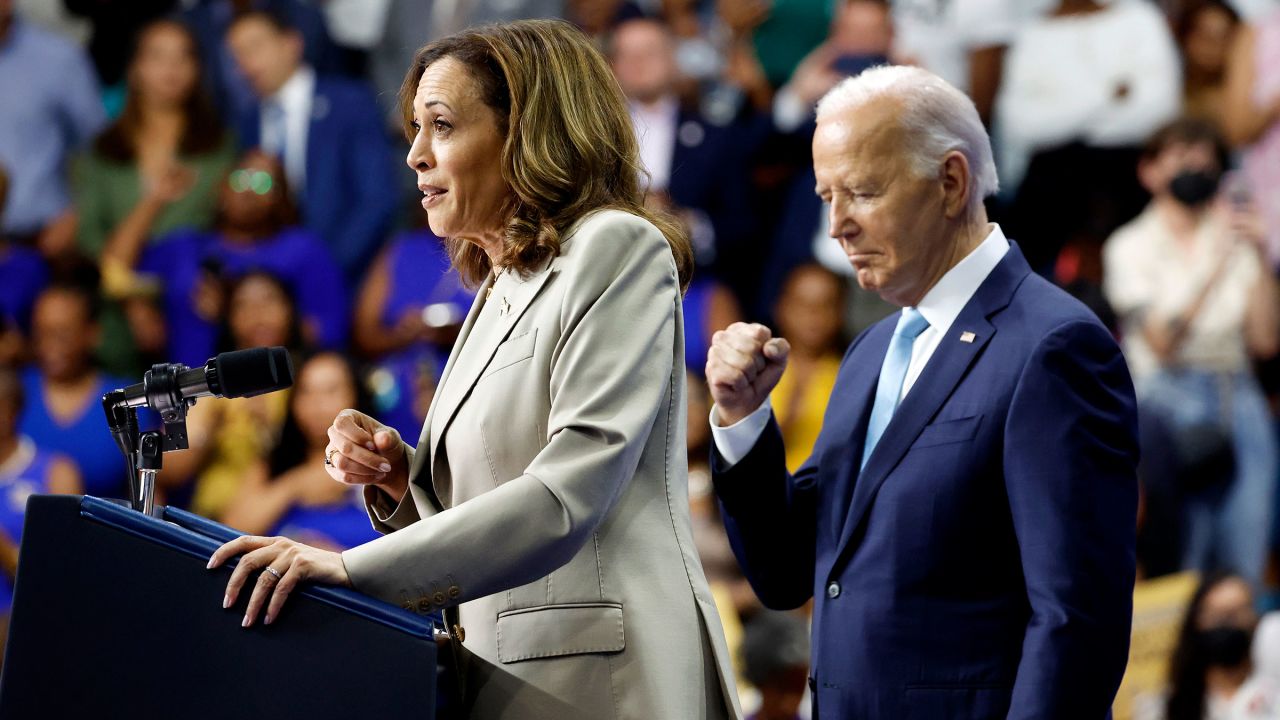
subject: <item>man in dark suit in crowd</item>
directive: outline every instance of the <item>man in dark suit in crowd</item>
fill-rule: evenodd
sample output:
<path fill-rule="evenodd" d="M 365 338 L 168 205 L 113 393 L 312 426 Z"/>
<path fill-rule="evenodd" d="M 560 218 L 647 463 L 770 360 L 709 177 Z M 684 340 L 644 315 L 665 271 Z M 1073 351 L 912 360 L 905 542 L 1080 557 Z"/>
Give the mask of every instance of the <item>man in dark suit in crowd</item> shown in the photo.
<path fill-rule="evenodd" d="M 303 61 L 304 38 L 277 14 L 252 10 L 235 18 L 228 31 L 226 40 L 239 67 L 260 101 L 239 120 L 238 132 L 245 146 L 258 146 L 282 159 L 291 192 L 300 207 L 303 224 L 324 238 L 351 281 L 357 281 L 392 225 L 398 197 L 388 137 L 372 92 L 362 82 L 320 74 Z"/>
<path fill-rule="evenodd" d="M 847 350 L 814 453 L 796 474 L 786 473 L 782 441 L 767 398 L 785 366 L 788 344 L 759 325 L 737 324 L 715 335 L 706 370 L 713 396 L 714 478 L 733 548 L 755 590 L 770 608 L 795 608 L 814 597 L 811 685 L 817 718 L 863 720 L 1013 718 L 1100 719 L 1106 717 L 1126 664 L 1133 592 L 1138 449 L 1134 394 L 1124 360 L 1112 337 L 1087 309 L 1032 272 L 1018 248 L 986 216 L 981 201 L 998 187 L 988 138 L 971 100 L 941 79 L 916 67 L 884 67 L 868 71 L 834 88 L 820 103 L 813 154 L 818 194 L 831 205 L 831 232 L 848 256 L 861 285 L 904 309 L 861 334 Z"/>

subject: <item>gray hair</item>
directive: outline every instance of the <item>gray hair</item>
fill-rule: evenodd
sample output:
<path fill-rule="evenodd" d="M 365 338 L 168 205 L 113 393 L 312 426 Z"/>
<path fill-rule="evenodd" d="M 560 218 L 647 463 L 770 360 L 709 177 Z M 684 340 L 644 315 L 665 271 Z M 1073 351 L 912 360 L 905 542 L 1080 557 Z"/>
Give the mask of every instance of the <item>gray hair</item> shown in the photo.
<path fill-rule="evenodd" d="M 922 177 L 934 177 L 942 160 L 949 152 L 958 151 L 967 159 L 971 178 L 969 210 L 976 211 L 984 198 L 995 194 L 999 186 L 990 139 L 970 98 L 938 76 L 920 68 L 909 66 L 877 66 L 840 82 L 817 103 L 817 116 L 820 121 L 824 116 L 858 107 L 875 98 L 894 98 L 902 105 L 901 124 L 907 135 L 905 151 L 914 170 Z"/>

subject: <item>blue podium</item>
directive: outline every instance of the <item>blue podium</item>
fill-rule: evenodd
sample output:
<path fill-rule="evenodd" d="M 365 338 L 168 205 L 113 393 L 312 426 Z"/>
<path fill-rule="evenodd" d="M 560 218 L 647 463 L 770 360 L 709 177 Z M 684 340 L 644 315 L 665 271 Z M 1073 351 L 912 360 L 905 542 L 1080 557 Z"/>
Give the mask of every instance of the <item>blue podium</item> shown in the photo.
<path fill-rule="evenodd" d="M 156 518 L 92 496 L 33 496 L 28 503 L 8 641 L 0 683 L 0 718 L 272 718 L 433 718 L 436 706 L 437 672 L 436 618 L 423 617 L 345 589 L 310 585 L 295 593 L 272 626 L 239 627 L 249 593 L 243 591 L 235 607 L 224 610 L 220 605 L 230 568 L 205 569 L 206 560 L 219 545 L 241 533 L 176 508 L 160 508 Z"/>

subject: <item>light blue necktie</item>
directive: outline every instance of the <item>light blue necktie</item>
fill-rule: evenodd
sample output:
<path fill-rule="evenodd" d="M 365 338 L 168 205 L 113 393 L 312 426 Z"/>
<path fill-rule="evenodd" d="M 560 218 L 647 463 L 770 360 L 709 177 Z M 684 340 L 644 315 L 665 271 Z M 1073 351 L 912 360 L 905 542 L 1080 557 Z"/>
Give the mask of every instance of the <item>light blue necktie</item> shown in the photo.
<path fill-rule="evenodd" d="M 260 143 L 263 150 L 277 158 L 282 165 L 286 162 L 287 142 L 286 116 L 283 106 L 279 101 L 272 99 L 263 102 L 261 110 L 263 119 L 263 131 Z"/>
<path fill-rule="evenodd" d="M 873 406 L 869 421 L 860 469 L 864 467 L 898 407 L 901 392 L 911 358 L 914 341 L 930 324 L 916 308 L 906 308 L 901 315 L 892 338 L 880 372 Z"/>

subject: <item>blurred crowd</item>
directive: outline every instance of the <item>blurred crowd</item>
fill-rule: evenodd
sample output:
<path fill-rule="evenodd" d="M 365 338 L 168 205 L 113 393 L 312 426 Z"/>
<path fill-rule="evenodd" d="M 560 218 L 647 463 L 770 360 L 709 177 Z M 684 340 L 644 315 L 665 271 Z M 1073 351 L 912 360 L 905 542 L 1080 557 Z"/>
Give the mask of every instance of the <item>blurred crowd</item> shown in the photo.
<path fill-rule="evenodd" d="M 1162 684 L 1134 703 L 1135 716 L 1176 720 L 1280 717 L 1280 620 L 1262 614 L 1280 604 L 1280 453 L 1276 422 L 1280 387 L 1280 1 L 1264 0 L 0 0 L 0 613 L 7 613 L 26 497 L 43 491 L 125 497 L 125 463 L 107 432 L 98 400 L 105 390 L 136 382 L 153 362 L 200 364 L 219 351 L 284 344 L 296 357 L 293 390 L 249 399 L 200 401 L 189 415 L 190 450 L 166 455 L 160 482 L 163 503 L 185 507 L 250 533 L 284 535 L 338 550 L 374 537 L 358 497 L 323 472 L 326 428 L 340 408 L 359 407 L 416 439 L 440 371 L 472 300 L 417 203 L 396 96 L 417 47 L 475 23 L 530 17 L 564 17 L 593 38 L 611 62 L 639 136 L 649 203 L 680 218 L 693 240 L 699 272 L 685 299 L 689 393 L 689 492 L 697 539 L 757 719 L 780 720 L 803 716 L 808 634 L 805 614 L 763 611 L 740 574 L 720 524 L 709 473 L 709 399 L 701 375 L 712 333 L 738 320 L 765 322 L 792 342 L 791 362 L 772 398 L 794 470 L 816 439 L 844 347 L 858 332 L 895 309 L 858 288 L 817 196 L 810 158 L 814 103 L 842 78 L 884 63 L 920 64 L 969 94 L 993 136 L 1002 183 L 987 208 L 1036 268 L 1091 307 L 1122 341 L 1142 407 L 1140 584 L 1187 572 L 1203 580 L 1183 601 Z"/>

